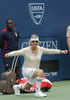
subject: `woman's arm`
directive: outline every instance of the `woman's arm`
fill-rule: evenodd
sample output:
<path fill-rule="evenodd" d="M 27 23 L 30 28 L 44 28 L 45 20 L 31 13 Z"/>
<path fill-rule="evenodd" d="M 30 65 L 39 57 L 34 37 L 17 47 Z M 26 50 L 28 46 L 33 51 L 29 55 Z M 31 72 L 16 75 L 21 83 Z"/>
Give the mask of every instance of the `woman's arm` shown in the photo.
<path fill-rule="evenodd" d="M 6 53 L 5 56 L 6 58 L 9 57 L 15 56 L 24 55 L 24 50 L 22 48 L 21 50 L 13 51 L 9 53 Z"/>
<path fill-rule="evenodd" d="M 46 54 L 67 54 L 69 52 L 67 50 L 63 50 L 53 49 L 49 49 L 43 48 L 43 53 Z"/>

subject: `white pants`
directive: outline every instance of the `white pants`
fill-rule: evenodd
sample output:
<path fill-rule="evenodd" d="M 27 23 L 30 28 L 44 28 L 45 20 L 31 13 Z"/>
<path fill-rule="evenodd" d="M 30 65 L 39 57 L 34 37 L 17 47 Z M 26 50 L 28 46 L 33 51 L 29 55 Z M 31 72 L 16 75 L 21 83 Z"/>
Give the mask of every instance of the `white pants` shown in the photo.
<path fill-rule="evenodd" d="M 35 68 L 22 68 L 22 72 L 23 76 L 27 78 L 27 82 L 32 85 L 35 83 L 36 79 L 37 78 L 32 78 L 33 73 L 34 75 Z"/>

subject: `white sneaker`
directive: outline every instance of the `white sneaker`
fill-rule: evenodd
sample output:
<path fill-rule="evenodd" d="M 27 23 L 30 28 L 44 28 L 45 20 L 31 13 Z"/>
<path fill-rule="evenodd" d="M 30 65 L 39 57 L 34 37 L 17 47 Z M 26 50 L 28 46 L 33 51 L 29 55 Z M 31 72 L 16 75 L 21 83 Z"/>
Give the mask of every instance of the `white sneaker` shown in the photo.
<path fill-rule="evenodd" d="M 19 90 L 18 85 L 14 85 L 13 87 L 15 95 L 20 95 L 20 88 Z"/>
<path fill-rule="evenodd" d="M 38 91 L 35 93 L 35 97 L 46 97 L 47 95 L 42 92 L 42 91 Z"/>

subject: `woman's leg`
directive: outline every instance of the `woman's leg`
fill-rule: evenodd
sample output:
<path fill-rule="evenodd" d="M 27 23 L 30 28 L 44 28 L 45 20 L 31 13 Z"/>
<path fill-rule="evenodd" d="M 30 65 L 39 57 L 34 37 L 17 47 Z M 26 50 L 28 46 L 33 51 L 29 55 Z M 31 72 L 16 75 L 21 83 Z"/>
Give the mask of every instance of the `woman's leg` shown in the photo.
<path fill-rule="evenodd" d="M 32 75 L 31 78 L 29 76 L 30 74 L 28 74 L 27 82 L 23 84 L 15 85 L 13 86 L 15 93 L 15 95 L 20 95 L 20 91 L 18 90 L 23 89 L 29 90 L 32 86 L 34 83 L 36 78 L 36 91 L 35 96 L 38 97 L 42 97 L 47 96 L 41 92 L 40 89 L 41 81 L 42 83 L 43 70 L 39 69 L 35 69 L 33 73 L 33 74 L 30 75 Z M 31 70 L 30 68 L 31 73 L 33 70 L 31 72 Z"/>
<path fill-rule="evenodd" d="M 42 78 L 44 73 L 43 70 L 39 69 L 35 69 L 34 74 L 33 72 L 32 78 L 38 77 Z"/>
<path fill-rule="evenodd" d="M 38 87 L 40 87 L 41 84 L 42 78 L 43 77 L 43 70 L 40 70 L 40 69 L 35 69 L 34 73 L 33 74 L 31 78 L 33 79 L 36 78 L 37 81 L 37 84 L 39 84 Z M 29 90 L 34 85 L 31 85 L 30 83 L 26 82 L 25 84 L 22 84 L 22 87 L 21 88 L 24 88 L 24 89 Z M 40 81 L 38 82 L 38 81 Z M 37 77 L 37 78 L 36 77 Z"/>
<path fill-rule="evenodd" d="M 23 88 L 27 90 L 29 90 L 33 85 L 30 84 L 26 82 L 25 84 L 22 84 L 22 88 Z"/>
<path fill-rule="evenodd" d="M 15 95 L 20 95 L 20 89 L 22 89 L 29 90 L 32 86 L 32 85 L 26 82 L 27 83 L 15 85 L 13 87 Z"/>
<path fill-rule="evenodd" d="M 38 97 L 45 97 L 46 95 L 45 94 L 41 92 L 40 88 L 42 80 L 43 74 L 44 74 L 43 70 L 39 69 L 36 69 L 33 74 L 32 77 L 33 78 L 37 77 L 36 78 L 36 91 L 35 96 Z"/>

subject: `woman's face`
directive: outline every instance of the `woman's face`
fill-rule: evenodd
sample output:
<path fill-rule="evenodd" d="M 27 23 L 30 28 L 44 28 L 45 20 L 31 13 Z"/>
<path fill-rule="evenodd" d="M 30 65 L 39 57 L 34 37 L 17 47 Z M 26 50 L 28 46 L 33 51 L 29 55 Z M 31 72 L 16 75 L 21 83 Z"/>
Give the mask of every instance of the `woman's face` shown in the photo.
<path fill-rule="evenodd" d="M 30 41 L 30 43 L 31 47 L 35 48 L 36 47 L 39 45 L 39 41 Z"/>

